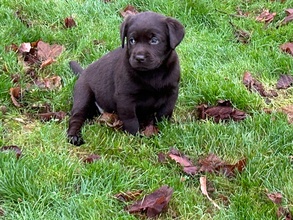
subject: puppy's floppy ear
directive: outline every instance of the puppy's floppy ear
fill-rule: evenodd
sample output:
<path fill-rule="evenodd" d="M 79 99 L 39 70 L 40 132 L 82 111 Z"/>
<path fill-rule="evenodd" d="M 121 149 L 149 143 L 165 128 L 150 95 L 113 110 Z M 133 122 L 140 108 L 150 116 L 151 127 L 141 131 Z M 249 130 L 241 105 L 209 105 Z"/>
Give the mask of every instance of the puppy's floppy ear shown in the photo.
<path fill-rule="evenodd" d="M 185 33 L 183 25 L 178 21 L 175 19 L 168 17 L 166 18 L 166 22 L 168 29 L 169 33 L 169 37 L 170 47 L 173 49 L 181 42 L 183 38 Z"/>
<path fill-rule="evenodd" d="M 128 27 L 132 16 L 130 15 L 128 15 L 124 20 L 120 27 L 120 35 L 122 46 L 123 49 L 124 47 L 125 41 L 126 35 L 127 37 Z"/>

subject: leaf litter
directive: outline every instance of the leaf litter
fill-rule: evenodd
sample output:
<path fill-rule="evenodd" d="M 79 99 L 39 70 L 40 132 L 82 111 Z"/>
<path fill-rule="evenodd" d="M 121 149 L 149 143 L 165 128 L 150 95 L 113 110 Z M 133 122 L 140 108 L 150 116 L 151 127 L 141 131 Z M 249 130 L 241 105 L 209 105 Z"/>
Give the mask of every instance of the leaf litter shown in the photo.
<path fill-rule="evenodd" d="M 142 195 L 143 190 L 134 190 L 136 191 L 132 191 L 122 192 L 115 195 L 114 196 L 116 199 L 122 202 L 127 202 L 132 201 L 136 199 Z"/>
<path fill-rule="evenodd" d="M 246 160 L 245 158 L 240 160 L 234 164 L 230 164 L 222 160 L 216 155 L 211 153 L 204 158 L 198 159 L 197 163 L 195 165 L 187 156 L 176 149 L 175 148 L 171 148 L 167 155 L 173 160 L 180 164 L 183 168 L 183 172 L 189 175 L 197 175 L 203 173 L 209 173 L 222 174 L 227 177 L 234 177 L 238 171 L 238 173 L 239 173 L 243 171 L 246 165 Z"/>
<path fill-rule="evenodd" d="M 16 158 L 19 159 L 22 155 L 22 151 L 20 147 L 13 145 L 9 146 L 3 146 L 0 148 L 0 152 L 14 151 L 16 155 Z"/>
<path fill-rule="evenodd" d="M 200 187 L 201 191 L 208 199 L 217 209 L 221 209 L 219 205 L 217 205 L 215 201 L 212 199 L 210 197 L 207 190 L 207 178 L 205 176 L 201 176 L 203 177 L 200 177 L 199 182 L 200 180 Z"/>
<path fill-rule="evenodd" d="M 197 112 L 199 118 L 204 120 L 208 118 L 213 118 L 216 123 L 218 123 L 221 121 L 227 121 L 231 120 L 236 121 L 244 120 L 246 117 L 246 113 L 233 107 L 231 101 L 227 100 L 219 100 L 217 105 L 215 106 L 209 106 L 205 104 L 200 105 L 196 107 Z"/>
<path fill-rule="evenodd" d="M 276 214 L 278 219 L 292 220 L 292 214 L 289 209 L 289 208 L 282 206 L 282 203 L 283 197 L 282 193 L 278 192 L 274 192 L 272 193 L 267 193 L 267 197 L 275 204 L 277 205 L 277 209 Z"/>
<path fill-rule="evenodd" d="M 131 214 L 144 214 L 149 218 L 154 218 L 160 214 L 167 209 L 169 202 L 171 199 L 173 193 L 173 189 L 166 185 L 164 185 L 152 193 L 143 197 L 143 199 L 138 200 L 134 203 L 131 205 L 125 207 L 125 210 L 129 212 Z"/>

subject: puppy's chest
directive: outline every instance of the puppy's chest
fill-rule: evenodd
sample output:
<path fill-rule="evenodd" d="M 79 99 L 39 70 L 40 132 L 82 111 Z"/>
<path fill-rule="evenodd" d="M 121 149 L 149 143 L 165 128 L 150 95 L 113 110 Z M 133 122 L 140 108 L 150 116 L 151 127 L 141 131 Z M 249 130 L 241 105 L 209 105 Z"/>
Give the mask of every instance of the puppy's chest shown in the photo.
<path fill-rule="evenodd" d="M 149 85 L 142 88 L 138 89 L 134 95 L 136 99 L 137 103 L 139 103 L 144 106 L 147 106 L 156 105 L 159 103 L 164 102 L 164 100 L 165 100 L 175 92 L 174 87 L 170 85 L 161 86 L 153 87 Z"/>

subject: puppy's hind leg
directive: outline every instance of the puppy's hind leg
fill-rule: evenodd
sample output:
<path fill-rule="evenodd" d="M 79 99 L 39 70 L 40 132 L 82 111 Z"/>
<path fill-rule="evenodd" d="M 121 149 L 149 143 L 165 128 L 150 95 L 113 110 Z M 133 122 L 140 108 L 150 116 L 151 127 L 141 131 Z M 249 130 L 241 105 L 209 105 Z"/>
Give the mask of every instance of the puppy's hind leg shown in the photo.
<path fill-rule="evenodd" d="M 78 146 L 82 145 L 84 143 L 83 139 L 81 135 L 81 129 L 86 119 L 93 117 L 96 112 L 96 108 L 94 104 L 94 97 L 90 90 L 88 89 L 83 87 L 77 82 L 74 92 L 74 98 L 73 105 L 69 122 L 69 127 L 67 132 L 68 140 L 71 144 Z"/>

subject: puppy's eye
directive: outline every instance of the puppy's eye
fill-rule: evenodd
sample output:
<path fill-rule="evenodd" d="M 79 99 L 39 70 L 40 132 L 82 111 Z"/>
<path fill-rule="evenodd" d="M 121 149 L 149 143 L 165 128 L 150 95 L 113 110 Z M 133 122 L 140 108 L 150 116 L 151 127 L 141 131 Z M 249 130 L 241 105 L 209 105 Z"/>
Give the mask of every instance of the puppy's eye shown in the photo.
<path fill-rule="evenodd" d="M 150 45 L 151 44 L 155 45 L 159 43 L 159 42 L 158 38 L 154 37 L 152 37 L 150 41 Z"/>
<path fill-rule="evenodd" d="M 136 41 L 135 40 L 132 36 L 129 40 L 129 43 L 132 45 L 134 45 Z"/>

